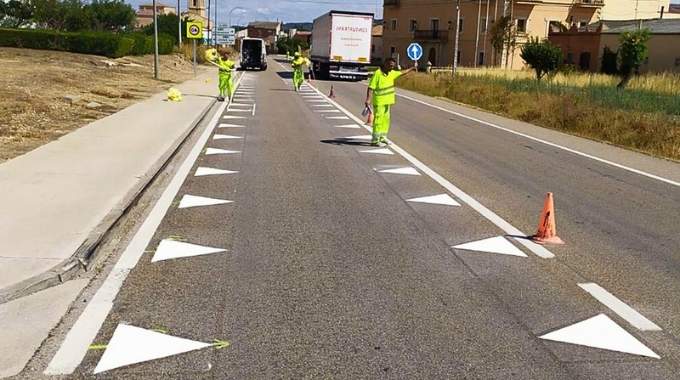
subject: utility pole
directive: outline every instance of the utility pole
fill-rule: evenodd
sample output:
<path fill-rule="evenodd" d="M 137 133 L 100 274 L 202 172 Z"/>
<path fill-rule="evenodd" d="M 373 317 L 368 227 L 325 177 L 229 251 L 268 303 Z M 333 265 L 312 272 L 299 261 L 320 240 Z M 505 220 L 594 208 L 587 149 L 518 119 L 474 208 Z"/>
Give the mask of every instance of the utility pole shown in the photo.
<path fill-rule="evenodd" d="M 490 1 L 492 0 L 486 0 L 486 15 L 484 29 L 484 38 L 483 45 L 484 59 L 484 63 L 483 61 L 484 66 L 488 66 L 487 62 L 488 62 L 487 42 L 488 36 L 488 25 L 489 21 Z"/>
<path fill-rule="evenodd" d="M 478 17 L 476 27 L 477 25 L 476 35 L 475 48 L 475 52 L 474 67 L 476 68 L 478 64 L 479 50 L 479 41 L 481 29 L 481 5 L 482 0 L 478 0 Z"/>
<path fill-rule="evenodd" d="M 159 60 L 158 39 L 157 13 L 157 5 L 156 0 L 153 0 L 153 14 L 154 36 L 154 79 L 159 79 Z"/>
<path fill-rule="evenodd" d="M 178 47 L 181 48 L 182 44 L 182 27 L 181 10 L 181 5 L 180 0 L 177 0 L 177 7 L 178 25 Z"/>
<path fill-rule="evenodd" d="M 460 30 L 460 0 L 456 0 L 456 27 L 455 34 L 454 55 L 452 69 L 452 74 L 455 75 L 457 71 L 458 62 L 459 56 L 459 51 L 458 53 L 459 48 Z"/>
<path fill-rule="evenodd" d="M 219 25 L 218 22 L 218 0 L 215 0 L 215 17 L 214 24 L 215 26 L 213 34 L 214 41 L 214 45 L 216 48 L 217 44 L 217 25 Z"/>
<path fill-rule="evenodd" d="M 207 42 L 208 46 L 210 45 L 211 33 L 210 23 L 211 17 L 211 0 L 208 0 L 207 15 L 208 15 L 207 22 L 208 40 Z"/>

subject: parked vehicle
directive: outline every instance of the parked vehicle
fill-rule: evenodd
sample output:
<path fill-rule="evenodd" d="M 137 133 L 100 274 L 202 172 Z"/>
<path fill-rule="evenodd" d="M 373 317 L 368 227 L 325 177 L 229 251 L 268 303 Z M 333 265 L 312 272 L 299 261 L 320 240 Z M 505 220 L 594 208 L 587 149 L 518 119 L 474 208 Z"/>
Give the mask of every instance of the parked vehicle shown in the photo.
<path fill-rule="evenodd" d="M 313 20 L 311 59 L 316 77 L 322 79 L 352 79 L 357 80 L 364 79 L 369 75 L 365 68 L 371 61 L 372 28 L 374 15 L 370 13 L 331 11 Z"/>
<path fill-rule="evenodd" d="M 245 38 L 241 41 L 240 58 L 240 67 L 244 70 L 250 69 L 267 70 L 267 57 L 265 41 L 258 38 Z"/>

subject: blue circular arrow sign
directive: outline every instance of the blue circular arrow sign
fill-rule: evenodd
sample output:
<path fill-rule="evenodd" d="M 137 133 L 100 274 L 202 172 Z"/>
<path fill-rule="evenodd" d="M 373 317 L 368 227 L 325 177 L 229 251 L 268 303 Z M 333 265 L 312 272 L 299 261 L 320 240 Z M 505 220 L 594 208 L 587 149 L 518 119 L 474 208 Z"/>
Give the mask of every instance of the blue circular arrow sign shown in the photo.
<path fill-rule="evenodd" d="M 412 43 L 408 46 L 407 51 L 408 57 L 412 60 L 416 61 L 421 59 L 423 55 L 423 50 L 422 46 L 417 43 L 413 42 L 415 43 Z"/>

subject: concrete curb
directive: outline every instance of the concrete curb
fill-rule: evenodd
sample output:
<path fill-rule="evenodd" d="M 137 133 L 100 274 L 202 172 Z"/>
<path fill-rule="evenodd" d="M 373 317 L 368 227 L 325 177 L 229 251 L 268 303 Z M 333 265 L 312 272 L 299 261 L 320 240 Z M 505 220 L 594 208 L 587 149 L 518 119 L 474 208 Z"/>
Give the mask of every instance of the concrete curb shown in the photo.
<path fill-rule="evenodd" d="M 96 255 L 96 249 L 107 234 L 127 212 L 182 146 L 187 139 L 203 121 L 208 113 L 212 110 L 217 101 L 214 98 L 192 123 L 190 127 L 179 137 L 165 153 L 128 192 L 117 206 L 113 208 L 95 228 L 89 233 L 87 237 L 71 257 L 63 261 L 46 272 L 35 276 L 8 287 L 0 290 L 0 304 L 14 300 L 66 282 L 73 279 L 81 273 L 89 271 L 102 259 Z"/>

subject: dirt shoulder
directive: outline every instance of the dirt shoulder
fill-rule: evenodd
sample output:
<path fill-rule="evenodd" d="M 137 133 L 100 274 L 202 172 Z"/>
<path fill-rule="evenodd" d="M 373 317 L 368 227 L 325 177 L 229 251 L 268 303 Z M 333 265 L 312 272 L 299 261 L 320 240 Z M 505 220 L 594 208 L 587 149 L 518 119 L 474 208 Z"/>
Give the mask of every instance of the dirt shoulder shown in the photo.
<path fill-rule="evenodd" d="M 160 80 L 153 80 L 153 56 L 128 57 L 113 59 L 100 56 L 51 51 L 10 48 L 0 48 L 0 64 L 3 70 L 0 80 L 0 93 L 2 97 L 0 104 L 0 162 L 19 156 L 91 122 L 116 112 L 152 95 L 193 77 L 192 63 L 176 55 L 161 56 Z"/>

